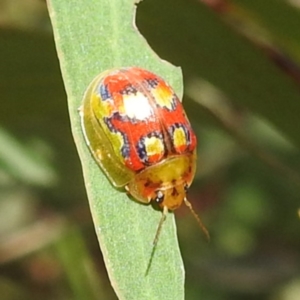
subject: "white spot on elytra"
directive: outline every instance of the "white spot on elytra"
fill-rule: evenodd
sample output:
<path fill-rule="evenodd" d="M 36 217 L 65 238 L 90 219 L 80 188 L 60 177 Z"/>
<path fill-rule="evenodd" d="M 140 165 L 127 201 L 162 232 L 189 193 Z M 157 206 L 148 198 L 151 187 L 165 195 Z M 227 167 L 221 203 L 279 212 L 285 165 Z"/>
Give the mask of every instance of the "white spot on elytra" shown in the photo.
<path fill-rule="evenodd" d="M 150 117 L 153 113 L 151 105 L 150 106 L 149 101 L 145 95 L 139 92 L 134 95 L 125 95 L 123 99 L 124 103 L 124 107 L 126 115 L 130 118 L 134 118 L 138 120 L 144 120 Z"/>

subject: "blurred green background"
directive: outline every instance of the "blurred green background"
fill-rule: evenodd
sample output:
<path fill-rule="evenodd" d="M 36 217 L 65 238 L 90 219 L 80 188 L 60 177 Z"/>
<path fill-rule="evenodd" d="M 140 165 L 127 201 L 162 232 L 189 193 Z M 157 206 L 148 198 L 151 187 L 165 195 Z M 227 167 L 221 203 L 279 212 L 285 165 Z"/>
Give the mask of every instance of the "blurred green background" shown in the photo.
<path fill-rule="evenodd" d="M 300 208 L 299 196 L 300 188 L 299 157 L 300 137 L 299 123 L 300 109 L 300 30 L 300 1 L 268 0 L 201 1 L 183 0 L 164 1 L 146 0 L 137 7 L 137 26 L 158 55 L 183 69 L 185 88 L 184 105 L 199 139 L 197 175 L 188 198 L 204 220 L 211 234 L 211 242 L 207 244 L 190 212 L 184 207 L 176 212 L 179 241 L 186 270 L 186 299 L 224 300 L 246 299 L 291 300 L 300 299 L 300 222 L 298 212 Z M 84 188 L 80 164 L 71 135 L 66 100 L 45 1 L 39 0 L 0 0 L 0 279 L 0 299 L 116 299 L 108 279 L 94 231 Z"/>

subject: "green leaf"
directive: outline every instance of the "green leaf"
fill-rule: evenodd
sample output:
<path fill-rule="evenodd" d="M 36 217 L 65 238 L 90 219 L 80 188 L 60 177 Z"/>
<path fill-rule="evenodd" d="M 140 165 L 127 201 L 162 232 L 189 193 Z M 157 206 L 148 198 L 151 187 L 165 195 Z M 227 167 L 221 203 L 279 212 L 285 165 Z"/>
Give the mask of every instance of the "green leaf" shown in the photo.
<path fill-rule="evenodd" d="M 147 276 L 146 272 L 152 253 L 152 244 L 161 214 L 150 206 L 137 203 L 127 197 L 125 193 L 113 188 L 94 161 L 83 139 L 78 112 L 85 89 L 95 76 L 104 70 L 117 67 L 138 65 L 161 75 L 174 87 L 178 94 L 182 95 L 180 71 L 167 63 L 162 61 L 158 57 L 149 47 L 133 25 L 135 12 L 134 1 L 130 0 L 108 0 L 74 1 L 49 0 L 48 2 L 61 69 L 68 98 L 72 130 L 81 161 L 91 209 L 95 227 L 110 279 L 119 299 L 173 299 L 183 299 L 184 270 L 178 246 L 175 224 L 173 215 L 169 214 L 164 226 Z"/>

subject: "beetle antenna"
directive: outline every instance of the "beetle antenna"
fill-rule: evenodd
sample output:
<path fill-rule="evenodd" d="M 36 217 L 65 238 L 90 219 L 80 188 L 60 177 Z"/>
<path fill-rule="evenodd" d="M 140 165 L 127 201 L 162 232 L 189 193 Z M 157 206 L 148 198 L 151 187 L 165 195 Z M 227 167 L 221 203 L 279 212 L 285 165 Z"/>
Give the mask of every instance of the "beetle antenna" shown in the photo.
<path fill-rule="evenodd" d="M 150 269 L 156 248 L 161 231 L 162 227 L 163 224 L 166 219 L 168 211 L 168 208 L 165 206 L 164 205 L 162 215 L 157 228 L 155 237 L 153 241 L 153 246 L 150 258 L 146 271 L 145 276 L 147 276 L 150 270 Z"/>
<path fill-rule="evenodd" d="M 189 208 L 194 217 L 198 223 L 202 231 L 206 237 L 207 241 L 210 241 L 210 235 L 207 229 L 200 218 L 194 210 L 191 203 L 186 199 L 188 198 L 184 198 L 185 205 Z"/>
<path fill-rule="evenodd" d="M 157 244 L 161 231 L 162 227 L 163 224 L 166 219 L 167 213 L 168 213 L 168 209 L 166 205 L 165 207 L 164 205 L 162 215 L 158 225 L 155 237 L 153 243 L 153 247 L 155 248 Z"/>

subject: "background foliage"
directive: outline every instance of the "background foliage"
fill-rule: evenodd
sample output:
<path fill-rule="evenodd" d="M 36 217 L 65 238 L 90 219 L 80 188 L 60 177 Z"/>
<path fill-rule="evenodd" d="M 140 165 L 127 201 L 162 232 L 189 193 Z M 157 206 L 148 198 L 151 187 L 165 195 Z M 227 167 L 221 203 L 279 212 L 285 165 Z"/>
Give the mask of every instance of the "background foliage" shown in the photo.
<path fill-rule="evenodd" d="M 189 1 L 178 0 L 168 1 L 145 0 L 137 6 L 137 27 L 160 57 L 182 67 L 184 76 L 184 105 L 197 133 L 199 141 L 199 161 L 197 177 L 189 195 L 190 201 L 205 220 L 213 239 L 209 244 L 204 241 L 194 220 L 184 208 L 176 212 L 178 236 L 186 271 L 186 299 L 272 299 L 295 300 L 300 292 L 299 257 L 299 219 L 297 214 L 299 207 L 299 141 L 298 117 L 300 112 L 299 69 L 300 50 L 299 45 L 300 12 L 296 1 L 273 0 Z M 2 0 L 0 18 L 0 88 L 1 94 L 0 133 L 0 291 L 3 299 L 74 299 L 116 299 L 107 277 L 92 224 L 78 158 L 71 135 L 65 94 L 45 3 L 37 0 Z"/>

